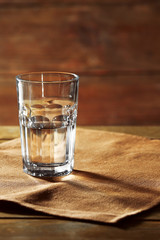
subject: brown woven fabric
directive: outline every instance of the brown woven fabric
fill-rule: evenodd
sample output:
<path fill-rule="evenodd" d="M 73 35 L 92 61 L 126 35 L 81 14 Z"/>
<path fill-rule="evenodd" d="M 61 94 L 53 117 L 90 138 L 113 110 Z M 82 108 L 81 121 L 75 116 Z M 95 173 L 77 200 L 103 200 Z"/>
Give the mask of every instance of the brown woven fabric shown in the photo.
<path fill-rule="evenodd" d="M 22 164 L 20 144 L 20 139 L 16 139 L 5 143 L 0 144 L 0 200 L 7 200 L 12 201 L 36 210 L 55 215 L 79 219 L 85 219 L 109 223 L 110 222 L 115 222 L 123 217 L 137 213 L 152 207 L 160 202 L 160 141 L 124 134 L 105 132 L 106 131 L 83 130 L 77 129 L 75 163 L 75 170 L 69 176 L 45 179 L 35 178 L 23 173 L 22 168 Z"/>

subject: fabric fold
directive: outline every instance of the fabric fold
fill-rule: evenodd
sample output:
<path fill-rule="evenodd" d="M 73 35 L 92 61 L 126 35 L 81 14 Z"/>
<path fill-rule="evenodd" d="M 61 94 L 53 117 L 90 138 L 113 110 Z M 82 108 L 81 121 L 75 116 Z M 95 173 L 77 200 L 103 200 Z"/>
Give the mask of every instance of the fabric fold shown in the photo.
<path fill-rule="evenodd" d="M 17 139 L 0 144 L 0 160 L 1 164 L 0 173 L 0 200 L 5 200 L 12 201 L 35 210 L 54 215 L 63 217 L 96 221 L 108 223 L 115 222 L 124 217 L 138 213 L 148 209 L 154 206 L 160 202 L 160 140 L 152 140 L 142 137 L 104 131 L 77 129 L 75 161 L 75 169 L 72 174 L 64 177 L 50 178 L 36 178 L 23 173 L 21 152 L 20 139 Z"/>

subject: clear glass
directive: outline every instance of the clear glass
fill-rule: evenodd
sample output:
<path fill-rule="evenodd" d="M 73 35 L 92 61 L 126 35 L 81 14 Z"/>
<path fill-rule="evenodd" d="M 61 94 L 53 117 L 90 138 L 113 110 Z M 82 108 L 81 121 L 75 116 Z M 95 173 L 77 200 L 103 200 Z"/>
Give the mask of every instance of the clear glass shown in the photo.
<path fill-rule="evenodd" d="M 33 176 L 42 177 L 49 177 L 66 175 L 72 172 L 74 164 L 75 136 L 76 132 L 77 107 L 78 103 L 78 96 L 79 78 L 76 74 L 57 72 L 37 72 L 33 73 L 29 73 L 16 76 L 17 95 L 18 101 L 21 142 L 23 165 L 24 172 Z"/>

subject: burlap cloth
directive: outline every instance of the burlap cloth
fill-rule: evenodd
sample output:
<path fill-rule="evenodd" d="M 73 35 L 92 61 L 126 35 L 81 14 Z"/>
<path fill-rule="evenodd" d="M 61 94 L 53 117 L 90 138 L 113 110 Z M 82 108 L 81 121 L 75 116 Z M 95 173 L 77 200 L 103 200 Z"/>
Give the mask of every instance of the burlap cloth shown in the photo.
<path fill-rule="evenodd" d="M 0 144 L 0 200 L 5 200 L 12 201 L 24 206 L 40 211 L 58 216 L 80 219 L 91 220 L 109 223 L 110 222 L 115 222 L 126 216 L 138 213 L 160 203 L 160 140 L 151 140 L 146 138 L 124 134 L 105 132 L 106 131 L 83 130 L 77 129 L 75 163 L 75 169 L 71 175 L 63 177 L 43 179 L 32 177 L 22 172 L 22 164 L 20 144 L 20 139 L 16 139 L 5 143 Z"/>

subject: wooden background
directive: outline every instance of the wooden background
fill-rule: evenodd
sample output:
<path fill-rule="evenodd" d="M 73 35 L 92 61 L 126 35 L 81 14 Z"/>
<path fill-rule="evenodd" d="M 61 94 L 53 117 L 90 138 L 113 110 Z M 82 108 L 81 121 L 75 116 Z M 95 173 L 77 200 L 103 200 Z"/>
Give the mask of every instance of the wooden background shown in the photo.
<path fill-rule="evenodd" d="M 160 118 L 160 1 L 153 0 L 65 0 L 0 0 L 0 125 L 18 125 L 18 114 L 15 81 L 15 75 L 24 72 L 49 70 L 74 72 L 80 75 L 79 107 L 78 124 L 81 125 L 158 125 Z"/>

